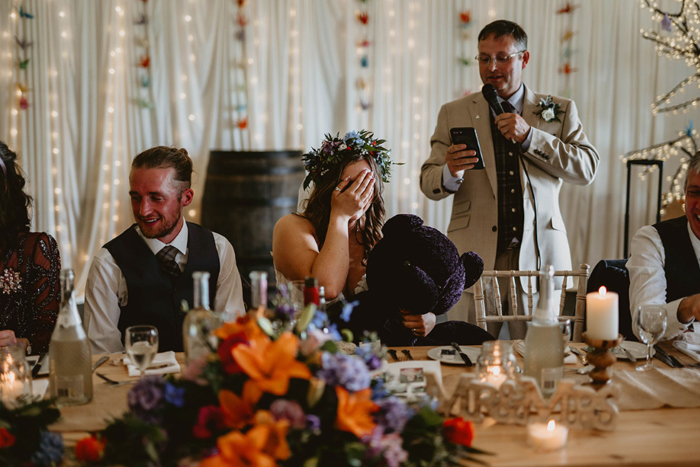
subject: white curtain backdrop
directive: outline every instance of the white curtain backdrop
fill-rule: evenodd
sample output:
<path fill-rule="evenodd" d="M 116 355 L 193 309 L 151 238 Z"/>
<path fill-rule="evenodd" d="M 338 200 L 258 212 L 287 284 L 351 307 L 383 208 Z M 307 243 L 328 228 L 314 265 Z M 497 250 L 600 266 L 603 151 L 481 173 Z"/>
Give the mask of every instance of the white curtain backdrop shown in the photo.
<path fill-rule="evenodd" d="M 683 64 L 658 57 L 651 43 L 640 38 L 640 28 L 657 27 L 636 0 L 586 0 L 570 16 L 555 13 L 567 3 L 559 0 L 355 0 L 249 0 L 242 10 L 247 22 L 244 41 L 239 41 L 238 8 L 235 0 L 1 0 L 0 5 L 0 137 L 19 153 L 34 201 L 34 229 L 49 232 L 59 240 L 64 266 L 74 268 L 81 292 L 91 258 L 100 246 L 132 224 L 128 193 L 128 170 L 132 157 L 154 144 L 186 147 L 196 163 L 195 202 L 186 212 L 188 218 L 197 221 L 210 150 L 308 149 L 319 144 L 324 134 L 364 128 L 387 140 L 397 163 L 385 196 L 389 215 L 405 212 L 421 215 L 430 226 L 446 229 L 452 201 L 428 201 L 419 190 L 420 165 L 429 155 L 429 143 L 440 106 L 468 92 L 479 92 L 481 86 L 476 65 L 464 66 L 459 59 L 476 56 L 478 30 L 490 21 L 503 18 L 519 22 L 529 34 L 531 59 L 523 77 L 533 90 L 574 98 L 588 136 L 603 158 L 596 181 L 589 187 L 564 186 L 560 200 L 569 233 L 574 264 L 621 256 L 626 170 L 618 155 L 675 137 L 697 114 L 652 117 L 650 103 L 692 72 Z M 633 230 L 653 220 L 655 180 L 633 184 Z M 577 71 L 569 75 L 560 73 L 563 35 L 573 30 L 571 63 Z M 29 109 L 19 109 L 16 83 L 28 86 Z M 460 28 L 459 13 L 470 10 L 472 27 Z M 360 25 L 355 16 L 360 9 L 369 12 L 368 25 Z M 24 50 L 17 46 L 14 36 L 34 43 Z M 137 67 L 146 54 L 150 57 L 149 68 Z M 144 9 L 149 22 L 136 25 Z M 20 18 L 19 6 L 35 18 Z M 366 51 L 367 67 L 361 67 L 360 58 Z M 29 57 L 26 71 L 17 65 Z M 358 42 L 370 41 L 364 50 Z"/>

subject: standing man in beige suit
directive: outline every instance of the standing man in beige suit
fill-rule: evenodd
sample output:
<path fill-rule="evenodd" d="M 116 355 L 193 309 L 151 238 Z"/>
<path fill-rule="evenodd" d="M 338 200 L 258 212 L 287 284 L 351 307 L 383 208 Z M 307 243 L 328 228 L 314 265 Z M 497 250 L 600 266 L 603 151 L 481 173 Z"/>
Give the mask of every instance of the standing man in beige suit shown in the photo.
<path fill-rule="evenodd" d="M 585 186 L 594 180 L 600 157 L 585 135 L 573 100 L 535 93 L 522 83 L 522 74 L 530 59 L 525 31 L 515 23 L 500 19 L 485 26 L 478 36 L 478 61 L 482 83 L 495 86 L 503 112 L 497 117 L 481 93 L 475 93 L 444 105 L 439 112 L 437 125 L 431 140 L 431 153 L 421 170 L 421 189 L 429 199 L 439 200 L 455 194 L 448 236 L 456 245 L 460 253 L 473 250 L 483 258 L 486 269 L 509 270 L 539 270 L 546 264 L 553 264 L 556 270 L 571 268 L 570 251 L 558 200 L 562 181 Z M 472 170 L 477 160 L 475 151 L 466 150 L 466 145 L 451 143 L 450 128 L 471 127 L 476 129 L 485 166 L 485 170 Z M 449 313 L 449 318 L 475 322 L 473 296 L 467 293 Z M 509 325 L 511 338 L 523 338 L 526 329 L 523 321 Z M 526 281 L 518 283 L 518 310 L 523 310 L 523 287 Z M 489 323 L 489 331 L 498 338 L 500 323 Z"/>

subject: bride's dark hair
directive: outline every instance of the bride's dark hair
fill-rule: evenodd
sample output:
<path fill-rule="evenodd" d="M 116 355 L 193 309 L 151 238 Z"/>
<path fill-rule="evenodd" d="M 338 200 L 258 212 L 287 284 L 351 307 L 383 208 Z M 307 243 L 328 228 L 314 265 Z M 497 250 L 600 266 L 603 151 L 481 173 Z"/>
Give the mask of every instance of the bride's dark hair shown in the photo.
<path fill-rule="evenodd" d="M 382 237 L 381 229 L 384 223 L 385 213 L 383 194 L 382 172 L 374 157 L 358 155 L 351 157 L 347 157 L 340 163 L 331 166 L 326 174 L 317 181 L 306 203 L 306 210 L 299 215 L 310 221 L 314 228 L 319 246 L 324 244 L 330 220 L 331 202 L 331 197 L 336 186 L 340 183 L 343 172 L 350 164 L 364 160 L 368 163 L 374 175 L 375 185 L 374 195 L 370 206 L 363 216 L 362 221 L 358 221 L 358 229 L 355 234 L 358 240 L 364 247 L 363 264 L 366 264 L 369 252 Z"/>
<path fill-rule="evenodd" d="M 13 246 L 18 242 L 18 233 L 23 232 L 28 232 L 30 228 L 29 210 L 31 206 L 32 198 L 24 192 L 25 181 L 20 168 L 16 163 L 17 156 L 4 142 L 0 141 L 0 154 L 5 170 L 0 169 L 0 253 Z"/>

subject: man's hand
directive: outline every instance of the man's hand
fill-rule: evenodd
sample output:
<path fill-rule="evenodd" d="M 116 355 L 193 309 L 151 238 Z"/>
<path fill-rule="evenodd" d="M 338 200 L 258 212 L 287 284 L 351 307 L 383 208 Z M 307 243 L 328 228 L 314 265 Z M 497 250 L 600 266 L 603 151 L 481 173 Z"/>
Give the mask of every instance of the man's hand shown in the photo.
<path fill-rule="evenodd" d="M 460 178 L 463 176 L 464 171 L 472 169 L 479 159 L 476 157 L 476 151 L 472 150 L 466 150 L 467 146 L 464 144 L 458 144 L 456 145 L 452 145 L 447 149 L 446 162 L 448 169 L 453 177 Z"/>
<path fill-rule="evenodd" d="M 693 318 L 697 321 L 700 321 L 700 294 L 696 294 L 684 298 L 680 303 L 677 312 L 677 318 L 680 323 L 685 324 L 692 322 Z"/>
<path fill-rule="evenodd" d="M 15 345 L 17 342 L 14 331 L 10 330 L 0 330 L 0 347 L 11 345 Z"/>
<path fill-rule="evenodd" d="M 522 144 L 526 139 L 529 133 L 531 127 L 521 116 L 516 113 L 502 113 L 495 118 L 495 123 L 497 124 L 498 128 L 504 137 L 510 140 L 514 140 L 520 144 Z"/>
<path fill-rule="evenodd" d="M 411 329 L 415 336 L 425 337 L 432 331 L 436 323 L 436 316 L 431 312 L 424 314 L 409 314 L 409 312 L 401 310 L 403 322 L 403 325 L 407 328 Z"/>

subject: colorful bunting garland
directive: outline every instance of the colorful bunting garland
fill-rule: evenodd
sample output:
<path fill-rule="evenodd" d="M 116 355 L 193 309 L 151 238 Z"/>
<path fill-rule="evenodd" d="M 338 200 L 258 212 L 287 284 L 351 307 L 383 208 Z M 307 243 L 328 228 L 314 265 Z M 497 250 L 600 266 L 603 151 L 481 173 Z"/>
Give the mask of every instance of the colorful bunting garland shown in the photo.
<path fill-rule="evenodd" d="M 560 64 L 558 68 L 558 72 L 564 75 L 564 85 L 561 94 L 565 96 L 571 96 L 572 92 L 572 83 L 570 78 L 571 74 L 577 71 L 577 68 L 573 66 L 572 61 L 575 50 L 573 47 L 573 40 L 577 33 L 573 29 L 574 19 L 573 14 L 580 6 L 567 1 L 562 7 L 556 10 L 556 14 L 563 17 L 566 22 L 565 31 L 561 39 Z"/>
<path fill-rule="evenodd" d="M 18 56 L 17 65 L 18 69 L 17 76 L 20 77 L 22 70 L 26 71 L 30 62 L 30 58 L 27 57 L 28 51 L 33 45 L 33 42 L 25 38 L 18 37 L 18 35 L 14 35 L 15 43 L 18 49 Z M 25 84 L 19 81 L 16 84 L 16 94 L 18 98 L 18 106 L 20 110 L 27 110 L 30 106 L 28 98 L 29 87 Z M 36 16 L 30 13 L 20 6 L 17 10 L 20 18 L 22 21 L 33 20 Z M 26 31 L 27 27 L 22 27 L 22 31 Z M 26 79 L 26 74 L 23 78 Z"/>
<path fill-rule="evenodd" d="M 151 82 L 150 57 L 148 48 L 150 43 L 148 36 L 148 26 L 149 21 L 146 12 L 146 6 L 147 0 L 140 0 L 141 4 L 141 13 L 134 21 L 135 26 L 142 26 L 143 30 L 141 35 L 135 35 L 134 39 L 138 52 L 137 54 L 139 58 L 136 67 L 140 69 L 138 73 L 139 79 L 139 94 L 132 101 L 142 109 L 151 110 L 155 108 L 155 104 L 150 98 L 149 90 Z"/>
<path fill-rule="evenodd" d="M 369 80 L 370 73 L 369 48 L 371 44 L 369 37 L 369 24 L 370 18 L 366 4 L 367 0 L 359 0 L 358 10 L 356 11 L 355 16 L 359 26 L 359 37 L 356 42 L 358 50 L 360 70 L 358 78 L 354 82 L 359 95 L 357 108 L 361 111 L 367 111 L 372 107 Z"/>
<path fill-rule="evenodd" d="M 466 10 L 462 11 L 459 11 L 457 17 L 457 31 L 458 35 L 457 39 L 462 45 L 457 47 L 459 51 L 456 59 L 458 63 L 464 67 L 471 66 L 474 62 L 471 55 L 475 48 L 472 43 L 471 33 L 473 24 L 471 16 L 471 10 Z M 471 89 L 462 89 L 456 93 L 462 97 L 471 93 Z"/>
<path fill-rule="evenodd" d="M 235 108 L 235 117 L 232 119 L 234 128 L 243 131 L 248 129 L 247 102 L 247 78 L 245 64 L 245 51 L 246 27 L 249 23 L 249 19 L 245 13 L 246 0 L 236 0 L 236 6 L 237 10 L 236 17 L 236 29 L 235 36 L 236 40 L 240 42 L 240 47 L 241 59 L 236 61 L 234 66 L 237 70 L 233 70 L 237 77 L 237 82 L 235 89 L 238 102 Z"/>

